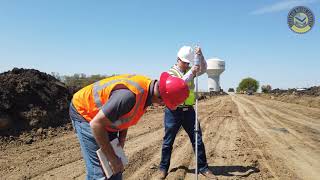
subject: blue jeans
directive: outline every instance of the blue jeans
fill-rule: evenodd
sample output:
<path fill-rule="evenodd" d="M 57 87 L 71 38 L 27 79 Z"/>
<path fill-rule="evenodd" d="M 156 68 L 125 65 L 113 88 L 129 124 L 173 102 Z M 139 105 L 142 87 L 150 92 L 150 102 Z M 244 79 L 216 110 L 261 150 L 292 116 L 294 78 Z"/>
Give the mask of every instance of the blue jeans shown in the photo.
<path fill-rule="evenodd" d="M 193 150 L 195 151 L 194 146 L 195 148 L 195 112 L 193 107 L 189 107 L 185 112 L 181 107 L 173 111 L 166 108 L 165 111 L 164 123 L 165 129 L 165 134 L 163 139 L 162 150 L 161 160 L 159 168 L 163 171 L 167 172 L 169 168 L 172 150 L 172 148 L 176 135 L 180 128 L 182 126 L 187 133 L 189 137 L 192 144 Z M 204 172 L 208 170 L 208 166 L 206 158 L 205 149 L 202 139 L 202 134 L 201 129 L 199 123 L 198 144 L 198 164 L 199 172 Z"/>
<path fill-rule="evenodd" d="M 69 114 L 74 128 L 80 143 L 81 151 L 85 162 L 86 168 L 86 180 L 106 179 L 105 175 L 101 166 L 100 167 L 100 162 L 96 152 L 100 147 L 99 146 L 96 142 L 89 124 L 77 111 L 73 106 L 72 103 L 70 105 Z M 122 178 L 122 173 L 119 173 L 115 175 L 109 178 L 109 179 L 116 180 L 121 180 Z M 118 133 L 116 133 L 108 132 L 108 134 L 110 141 L 118 137 Z"/>

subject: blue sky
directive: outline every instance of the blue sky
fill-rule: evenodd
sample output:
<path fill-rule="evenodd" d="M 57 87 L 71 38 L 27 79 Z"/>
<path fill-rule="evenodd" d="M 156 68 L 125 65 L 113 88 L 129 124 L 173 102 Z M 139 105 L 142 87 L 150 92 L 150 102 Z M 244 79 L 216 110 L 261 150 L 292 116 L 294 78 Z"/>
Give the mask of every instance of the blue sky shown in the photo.
<path fill-rule="evenodd" d="M 320 85 L 320 54 L 319 50 L 320 34 L 319 22 L 320 18 L 320 1 L 315 0 L 245 1 L 209 1 L 173 0 L 161 1 L 143 0 L 121 1 L 47 0 L 0 0 L 0 72 L 10 70 L 14 67 L 34 68 L 47 73 L 56 72 L 62 75 L 70 75 L 75 73 L 96 74 L 104 74 L 135 73 L 157 78 L 161 72 L 166 70 L 176 62 L 176 55 L 179 48 L 183 45 L 191 45 L 200 44 L 206 58 L 218 57 L 226 61 L 226 70 L 221 76 L 221 86 L 226 90 L 230 87 L 236 88 L 241 79 L 248 77 L 256 78 L 262 84 L 271 84 L 273 88 L 303 87 L 307 86 Z M 305 5 L 314 12 L 316 22 L 312 30 L 305 34 L 295 34 L 287 26 L 287 16 L 290 9 L 298 5 Z M 207 90 L 207 75 L 203 75 L 200 79 L 200 89 Z"/>

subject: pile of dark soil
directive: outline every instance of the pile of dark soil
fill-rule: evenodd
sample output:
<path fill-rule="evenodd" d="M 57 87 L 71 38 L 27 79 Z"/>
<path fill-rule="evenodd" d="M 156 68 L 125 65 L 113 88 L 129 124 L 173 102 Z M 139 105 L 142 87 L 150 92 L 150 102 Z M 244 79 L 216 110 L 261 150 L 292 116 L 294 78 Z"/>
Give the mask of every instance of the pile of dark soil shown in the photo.
<path fill-rule="evenodd" d="M 301 96 L 305 95 L 310 96 L 320 96 L 320 86 L 313 86 L 313 87 L 302 89 L 294 89 L 296 88 L 285 90 L 280 89 L 276 88 L 278 89 L 273 89 L 270 93 L 270 94 L 279 95 L 294 95 Z"/>
<path fill-rule="evenodd" d="M 24 130 L 29 130 L 42 128 L 55 127 L 63 125 L 69 122 L 68 111 L 69 103 L 72 96 L 67 86 L 52 76 L 34 69 L 21 69 L 15 68 L 11 71 L 5 72 L 0 74 L 0 135 L 18 135 Z"/>

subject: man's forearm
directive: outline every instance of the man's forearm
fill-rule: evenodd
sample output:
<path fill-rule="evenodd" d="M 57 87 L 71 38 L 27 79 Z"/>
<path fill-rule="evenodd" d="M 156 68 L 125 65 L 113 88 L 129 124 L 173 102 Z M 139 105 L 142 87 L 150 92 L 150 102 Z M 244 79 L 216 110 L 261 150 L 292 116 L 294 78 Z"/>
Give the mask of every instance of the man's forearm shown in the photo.
<path fill-rule="evenodd" d="M 108 133 L 105 129 L 107 123 L 111 123 L 111 121 L 106 118 L 101 110 L 98 113 L 90 123 L 91 128 L 94 136 L 97 143 L 108 159 L 113 158 L 116 156 L 116 155 L 110 143 L 109 136 L 108 138 Z"/>
<path fill-rule="evenodd" d="M 109 156 L 115 156 L 115 153 L 110 143 L 109 136 L 108 138 L 108 133 L 100 124 L 94 123 L 90 123 L 90 125 L 92 129 L 93 134 L 97 143 L 101 149 L 107 157 L 108 159 L 113 158 Z"/>

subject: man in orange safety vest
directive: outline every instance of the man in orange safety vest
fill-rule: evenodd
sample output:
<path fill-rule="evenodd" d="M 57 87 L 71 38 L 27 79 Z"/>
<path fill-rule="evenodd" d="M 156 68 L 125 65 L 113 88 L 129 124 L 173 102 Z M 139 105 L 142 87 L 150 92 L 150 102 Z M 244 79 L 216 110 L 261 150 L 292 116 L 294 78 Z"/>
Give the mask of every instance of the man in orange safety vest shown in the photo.
<path fill-rule="evenodd" d="M 172 76 L 165 72 L 161 74 L 159 81 L 153 80 L 141 75 L 136 75 L 126 74 L 109 77 L 87 86 L 75 93 L 72 100 L 69 113 L 74 128 L 80 143 L 81 150 L 85 161 L 87 174 L 86 179 L 96 179 L 105 178 L 105 175 L 100 164 L 96 151 L 100 148 L 107 158 L 113 171 L 113 176 L 109 179 L 122 179 L 122 173 L 124 169 L 122 162 L 116 155 L 110 143 L 113 139 L 118 138 L 120 144 L 123 149 L 127 133 L 129 127 L 135 125 L 144 113 L 147 107 L 153 103 L 165 105 L 170 109 L 174 109 L 180 104 L 185 101 L 189 94 L 188 86 L 185 81 L 177 77 Z"/>

